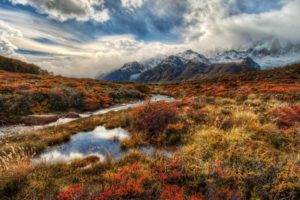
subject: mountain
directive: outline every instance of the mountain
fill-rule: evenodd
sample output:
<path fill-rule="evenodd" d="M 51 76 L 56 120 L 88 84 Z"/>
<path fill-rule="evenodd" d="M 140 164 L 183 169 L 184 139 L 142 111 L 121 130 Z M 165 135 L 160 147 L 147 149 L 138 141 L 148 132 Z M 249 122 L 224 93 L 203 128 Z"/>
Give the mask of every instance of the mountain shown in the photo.
<path fill-rule="evenodd" d="M 232 50 L 221 53 L 209 58 L 210 62 L 214 63 L 225 62 L 230 62 L 234 60 L 245 59 L 243 58 L 249 57 L 253 59 L 257 63 L 261 66 L 262 69 L 270 69 L 278 67 L 282 67 L 300 62 L 300 44 L 294 44 L 290 42 L 286 42 L 284 43 L 280 42 L 277 38 L 269 38 L 258 42 L 251 47 L 245 50 Z"/>
<path fill-rule="evenodd" d="M 209 59 L 208 59 L 204 56 L 198 53 L 191 50 L 188 50 L 182 53 L 177 54 L 177 56 L 189 61 L 191 61 L 195 63 L 203 63 L 209 65 L 207 64 L 211 64 L 210 63 Z"/>
<path fill-rule="evenodd" d="M 132 63 L 127 63 L 123 65 L 123 67 L 108 74 L 104 74 L 98 77 L 98 79 L 109 81 L 118 82 L 127 82 L 131 80 L 137 74 L 139 74 L 144 71 L 146 67 L 142 64 L 137 62 L 130 62 Z"/>
<path fill-rule="evenodd" d="M 124 64 L 121 68 L 106 74 L 102 73 L 96 77 L 98 78 L 96 79 L 103 80 L 117 82 L 125 82 L 134 81 L 138 78 L 141 73 L 151 69 L 155 67 L 161 62 L 165 59 L 165 56 L 159 56 L 146 60 L 142 62 L 132 62 Z"/>
<path fill-rule="evenodd" d="M 233 56 L 227 60 L 223 58 L 224 62 L 221 62 L 221 55 L 219 61 L 216 56 L 215 60 L 206 58 L 205 56 L 191 50 L 189 50 L 164 58 L 163 57 L 150 59 L 141 63 L 137 62 L 127 63 L 121 68 L 110 73 L 98 77 L 98 79 L 119 82 L 126 82 L 130 81 L 135 82 L 154 83 L 161 82 L 165 83 L 168 82 L 176 82 L 193 79 L 194 78 L 203 76 L 205 77 L 210 76 L 212 77 L 224 74 L 234 74 L 243 72 L 247 72 L 259 70 L 260 66 L 249 57 L 241 58 L 237 56 L 235 60 Z"/>
<path fill-rule="evenodd" d="M 15 59 L 9 58 L 2 56 L 0 56 L 0 70 L 11 72 L 21 73 L 40 74 L 47 74 L 48 72 L 33 64 L 29 64 Z"/>
<path fill-rule="evenodd" d="M 203 73 L 208 66 L 210 65 L 210 61 L 206 57 L 191 50 L 184 51 L 185 52 L 170 56 L 161 62 L 160 64 L 153 68 L 144 72 L 138 77 L 137 81 L 140 82 L 169 82 L 176 81 L 187 80 L 200 73 Z"/>
<path fill-rule="evenodd" d="M 246 72 L 251 72 L 260 70 L 260 66 L 249 57 L 242 59 L 229 62 L 219 63 L 212 63 L 207 60 L 207 62 L 203 62 L 198 60 L 193 59 L 187 60 L 182 57 L 176 56 L 170 56 L 156 67 L 150 70 L 143 72 L 136 81 L 149 83 L 162 82 L 174 82 L 179 81 L 190 80 L 199 77 L 213 77 L 228 74 L 236 74 Z"/>
<path fill-rule="evenodd" d="M 258 71 L 261 69 L 260 66 L 249 57 L 247 57 L 242 59 L 231 61 L 232 62 L 215 63 L 206 68 L 206 72 L 205 70 L 203 74 L 197 75 L 199 77 L 203 76 L 208 77 L 214 77 L 227 74 L 236 74 L 248 72 L 253 72 Z"/>

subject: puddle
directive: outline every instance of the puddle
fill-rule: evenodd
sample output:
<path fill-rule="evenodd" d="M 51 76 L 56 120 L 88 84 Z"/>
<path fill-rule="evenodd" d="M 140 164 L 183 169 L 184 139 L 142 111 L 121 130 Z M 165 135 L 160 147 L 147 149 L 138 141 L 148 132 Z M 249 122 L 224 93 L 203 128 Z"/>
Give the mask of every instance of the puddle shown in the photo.
<path fill-rule="evenodd" d="M 80 132 L 76 135 L 72 136 L 70 141 L 60 146 L 52 148 L 39 156 L 35 161 L 54 162 L 68 162 L 75 159 L 79 159 L 93 155 L 98 157 L 102 160 L 109 156 L 115 159 L 120 158 L 127 151 L 122 151 L 118 142 L 130 137 L 127 131 L 121 128 L 119 128 L 108 130 L 103 126 L 98 126 L 95 130 L 88 132 Z"/>
<path fill-rule="evenodd" d="M 51 148 L 33 160 L 33 163 L 46 162 L 50 163 L 65 162 L 69 162 L 78 159 L 82 159 L 91 156 L 97 156 L 101 161 L 105 160 L 108 156 L 116 160 L 120 159 L 120 158 L 129 152 L 120 148 L 120 142 L 130 137 L 129 133 L 125 129 L 119 128 L 108 130 L 104 126 L 100 126 L 92 131 L 88 132 L 80 132 L 77 134 L 72 136 L 69 142 L 59 146 Z M 140 152 L 146 155 L 153 156 L 158 152 L 167 157 L 172 157 L 174 151 L 159 150 L 152 146 L 146 147 L 140 147 Z"/>

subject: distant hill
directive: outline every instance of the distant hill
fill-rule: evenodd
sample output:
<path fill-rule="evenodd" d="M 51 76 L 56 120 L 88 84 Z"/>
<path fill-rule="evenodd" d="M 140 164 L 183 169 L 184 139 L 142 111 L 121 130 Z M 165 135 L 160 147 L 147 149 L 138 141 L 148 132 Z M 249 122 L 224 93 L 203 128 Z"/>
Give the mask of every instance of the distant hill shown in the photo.
<path fill-rule="evenodd" d="M 48 74 L 48 72 L 33 64 L 29 64 L 15 59 L 9 58 L 2 56 L 0 56 L 0 70 L 11 72 L 21 73 L 38 74 Z"/>

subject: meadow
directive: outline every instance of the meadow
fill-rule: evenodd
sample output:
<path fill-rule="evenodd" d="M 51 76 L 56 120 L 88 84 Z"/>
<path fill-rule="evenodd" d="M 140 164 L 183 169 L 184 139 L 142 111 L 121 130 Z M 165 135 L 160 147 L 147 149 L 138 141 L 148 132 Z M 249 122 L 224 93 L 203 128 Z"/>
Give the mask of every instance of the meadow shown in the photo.
<path fill-rule="evenodd" d="M 299 199 L 300 195 L 300 138 L 300 64 L 280 69 L 258 72 L 241 75 L 204 80 L 194 80 L 178 84 L 138 86 L 133 84 L 117 85 L 106 83 L 102 85 L 95 81 L 68 79 L 67 84 L 64 80 L 61 85 L 85 84 L 84 89 L 89 88 L 86 101 L 94 102 L 90 95 L 102 95 L 111 92 L 110 88 L 129 87 L 136 95 L 132 98 L 124 98 L 123 102 L 139 99 L 141 93 L 145 96 L 156 93 L 169 95 L 175 98 L 175 102 L 148 102 L 141 106 L 123 111 L 109 113 L 76 120 L 66 124 L 2 138 L 0 142 L 0 199 L 45 199 L 66 200 L 89 199 L 93 200 L 110 199 L 159 199 L 163 200 L 176 199 L 198 200 L 205 199 L 213 200 L 222 199 Z M 73 135 L 79 132 L 92 130 L 101 125 L 109 129 L 120 127 L 127 129 L 131 137 L 120 142 L 121 148 L 127 151 L 121 159 L 114 159 L 108 156 L 104 161 L 94 156 L 68 162 L 52 163 L 42 162 L 33 164 L 32 159 L 50 147 L 68 142 Z M 5 88 L 5 95 L 19 95 L 23 90 L 33 90 L 29 87 L 15 87 L 16 81 L 12 84 L 10 78 L 16 75 L 8 74 L 5 79 L 7 86 L 3 86 L 3 78 L 1 89 Z M 140 148 L 150 146 L 156 150 L 153 154 L 144 154 Z M 86 103 L 85 106 L 94 105 L 99 109 L 108 102 L 100 101 L 105 103 Z M 36 82 L 40 84 L 48 84 L 55 88 L 48 78 Z M 103 92 L 95 93 L 100 84 Z M 55 84 L 63 78 L 55 77 Z M 113 90 L 113 94 L 121 95 L 117 91 Z M 76 90 L 82 87 L 76 85 Z M 34 107 L 39 107 L 41 103 Z"/>

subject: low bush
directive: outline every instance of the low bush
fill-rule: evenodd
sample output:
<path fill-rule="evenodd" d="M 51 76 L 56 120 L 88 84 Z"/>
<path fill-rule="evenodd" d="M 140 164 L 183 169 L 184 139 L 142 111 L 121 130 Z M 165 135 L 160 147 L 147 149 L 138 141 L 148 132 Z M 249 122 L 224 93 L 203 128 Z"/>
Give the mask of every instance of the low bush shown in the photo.
<path fill-rule="evenodd" d="M 277 122 L 279 126 L 285 127 L 285 128 L 297 125 L 300 123 L 300 106 L 298 105 L 290 105 L 287 107 L 281 107 L 271 111 L 271 115 L 276 117 Z"/>
<path fill-rule="evenodd" d="M 176 121 L 177 120 L 179 115 L 178 110 L 175 105 L 176 104 L 164 102 L 151 103 L 149 102 L 144 106 L 134 109 L 133 113 L 132 114 L 132 128 L 136 131 L 145 133 L 149 138 L 154 137 L 164 132 L 168 125 Z"/>
<path fill-rule="evenodd" d="M 146 186 L 149 181 L 151 181 L 151 178 L 149 173 L 145 170 L 143 168 L 140 163 L 137 162 L 129 166 L 124 167 L 120 172 L 117 172 L 113 174 L 108 174 L 109 178 L 111 181 L 111 183 L 105 187 L 104 191 L 97 197 L 96 196 L 95 200 L 120 199 L 139 199 L 143 197 L 147 196 L 146 190 Z"/>
<path fill-rule="evenodd" d="M 76 185 L 72 185 L 68 187 L 62 191 L 57 195 L 56 200 L 78 200 L 83 198 L 84 191 L 82 186 L 78 184 L 74 184 Z"/>

